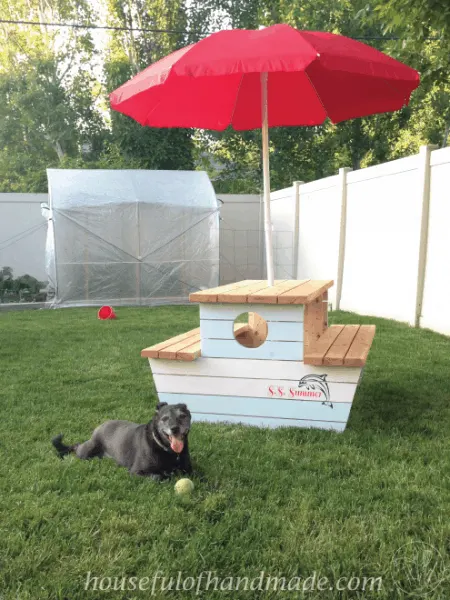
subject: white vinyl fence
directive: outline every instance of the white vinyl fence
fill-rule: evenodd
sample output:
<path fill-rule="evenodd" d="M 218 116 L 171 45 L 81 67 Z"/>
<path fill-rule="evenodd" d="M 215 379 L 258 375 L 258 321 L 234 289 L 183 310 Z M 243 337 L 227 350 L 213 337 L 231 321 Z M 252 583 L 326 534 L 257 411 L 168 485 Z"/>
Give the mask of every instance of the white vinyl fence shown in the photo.
<path fill-rule="evenodd" d="M 0 193 L 0 268 L 9 267 L 13 269 L 14 276 L 30 275 L 42 282 L 46 281 L 45 256 L 45 248 L 47 224 L 41 213 L 41 203 L 47 202 L 47 194 L 7 193 Z"/>
<path fill-rule="evenodd" d="M 291 187 L 271 193 L 275 273 L 276 279 L 334 279 L 335 284 L 328 293 L 332 307 L 359 313 L 395 319 L 450 335 L 450 311 L 447 303 L 450 298 L 450 147 L 437 150 L 424 146 L 418 155 L 355 171 L 342 167 L 337 175 L 305 184 L 296 180 Z M 265 277 L 265 260 L 263 226 L 263 213 L 260 195 L 217 195 L 221 199 L 220 216 L 220 284 L 246 279 L 261 279 Z M 28 273 L 45 280 L 45 221 L 41 216 L 40 203 L 46 201 L 46 195 L 30 194 L 0 194 L 0 266 L 11 266 L 17 275 Z"/>
<path fill-rule="evenodd" d="M 260 195 L 234 194 L 218 194 L 220 215 L 220 285 L 246 279 L 264 279 L 264 245 L 263 216 Z"/>
<path fill-rule="evenodd" d="M 297 278 L 334 279 L 335 285 L 330 291 L 330 301 L 333 307 L 365 314 L 395 319 L 450 335 L 450 311 L 447 305 L 450 297 L 450 147 L 436 150 L 429 146 L 422 147 L 418 155 L 363 169 L 353 172 L 347 168 L 340 169 L 338 175 L 305 184 L 295 182 L 292 187 L 272 193 L 271 204 L 275 233 L 279 227 L 286 233 L 290 222 L 290 230 L 295 241 L 290 263 L 291 271 Z M 285 278 L 287 274 L 276 270 L 277 278 Z"/>

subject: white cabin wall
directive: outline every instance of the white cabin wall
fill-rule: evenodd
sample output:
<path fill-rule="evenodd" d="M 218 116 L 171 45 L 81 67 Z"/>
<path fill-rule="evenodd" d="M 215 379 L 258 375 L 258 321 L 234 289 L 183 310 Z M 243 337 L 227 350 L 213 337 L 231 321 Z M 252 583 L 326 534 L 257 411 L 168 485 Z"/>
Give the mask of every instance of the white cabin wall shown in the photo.
<path fill-rule="evenodd" d="M 200 321 L 202 357 L 272 360 L 303 360 L 303 306 L 290 306 L 259 304 L 249 304 L 200 304 Z M 267 321 L 268 329 L 268 335 L 265 342 L 257 348 L 247 348 L 235 340 L 233 331 L 234 321 L 239 315 L 247 312 L 255 312 Z"/>

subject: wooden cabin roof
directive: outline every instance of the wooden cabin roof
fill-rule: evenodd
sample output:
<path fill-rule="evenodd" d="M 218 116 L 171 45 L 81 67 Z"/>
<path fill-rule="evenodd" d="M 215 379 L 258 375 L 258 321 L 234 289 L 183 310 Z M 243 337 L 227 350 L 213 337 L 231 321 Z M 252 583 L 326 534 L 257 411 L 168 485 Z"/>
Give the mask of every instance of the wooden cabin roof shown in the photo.
<path fill-rule="evenodd" d="M 242 303 L 265 304 L 278 304 L 282 305 L 293 304 L 309 304 L 326 291 L 334 284 L 333 280 L 276 280 L 274 286 L 269 287 L 266 280 L 246 280 L 239 282 L 191 293 L 189 298 L 191 302 L 208 303 Z"/>

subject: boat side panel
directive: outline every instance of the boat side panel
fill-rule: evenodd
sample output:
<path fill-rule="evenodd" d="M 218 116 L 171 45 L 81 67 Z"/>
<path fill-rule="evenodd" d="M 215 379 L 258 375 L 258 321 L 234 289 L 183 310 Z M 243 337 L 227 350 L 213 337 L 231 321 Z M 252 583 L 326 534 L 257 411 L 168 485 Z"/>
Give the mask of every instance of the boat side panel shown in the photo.
<path fill-rule="evenodd" d="M 344 432 L 347 423 L 300 420 L 292 419 L 272 418 L 262 417 L 240 416 L 217 414 L 191 413 L 193 422 L 205 422 L 231 424 L 243 424 L 248 426 L 252 426 L 270 428 L 289 427 L 322 429 L 339 432 Z"/>
<path fill-rule="evenodd" d="M 356 383 L 337 383 L 319 379 L 313 375 L 306 376 L 307 380 L 303 383 L 298 380 L 255 379 L 250 377 L 238 378 L 180 375 L 154 373 L 153 377 L 158 393 L 184 393 L 189 394 L 223 396 L 286 399 L 301 402 L 305 401 L 339 403 L 352 403 L 357 386 Z"/>
<path fill-rule="evenodd" d="M 240 397 L 188 394 L 158 393 L 160 401 L 171 404 L 186 403 L 192 413 L 201 414 L 227 415 L 244 417 L 277 418 L 284 420 L 295 419 L 300 420 L 340 423 L 347 423 L 352 403 L 345 403 L 325 404 L 318 402 L 288 400 L 280 399 Z"/>
<path fill-rule="evenodd" d="M 149 359 L 150 365 L 153 374 L 164 374 L 217 377 L 285 380 L 299 380 L 306 375 L 326 375 L 327 382 L 359 383 L 362 372 L 361 368 L 322 366 L 305 365 L 302 361 L 280 361 L 274 360 L 270 361 L 249 359 L 207 358 L 202 356 L 195 361 L 189 362 L 159 359 Z"/>

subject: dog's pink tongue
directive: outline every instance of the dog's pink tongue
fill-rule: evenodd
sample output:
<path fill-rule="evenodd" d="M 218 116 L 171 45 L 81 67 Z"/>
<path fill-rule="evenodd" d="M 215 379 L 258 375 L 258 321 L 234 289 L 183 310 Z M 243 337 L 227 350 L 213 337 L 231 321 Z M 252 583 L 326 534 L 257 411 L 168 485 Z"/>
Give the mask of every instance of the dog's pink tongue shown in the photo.
<path fill-rule="evenodd" d="M 183 441 L 171 435 L 170 440 L 170 444 L 173 451 L 177 453 L 181 453 L 183 449 L 184 445 Z"/>

